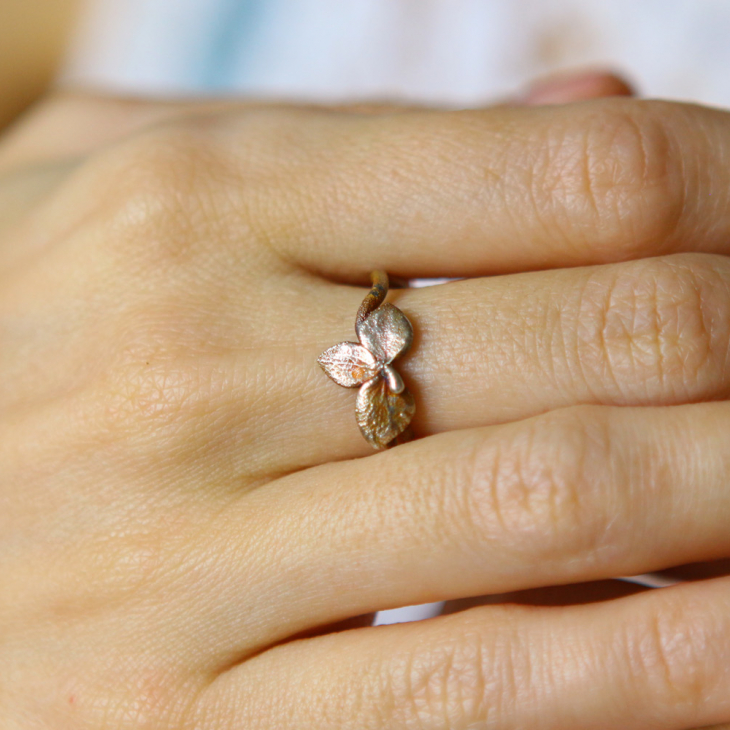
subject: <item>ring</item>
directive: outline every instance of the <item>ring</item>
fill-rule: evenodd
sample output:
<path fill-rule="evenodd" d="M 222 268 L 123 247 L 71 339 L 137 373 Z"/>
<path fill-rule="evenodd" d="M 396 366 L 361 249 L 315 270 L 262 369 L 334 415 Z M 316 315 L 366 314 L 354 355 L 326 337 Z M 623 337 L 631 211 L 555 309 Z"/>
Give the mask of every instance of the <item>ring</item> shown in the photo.
<path fill-rule="evenodd" d="M 409 426 L 415 412 L 415 402 L 413 396 L 406 388 L 400 375 L 392 365 L 393 361 L 407 352 L 413 340 L 413 329 L 407 317 L 394 305 L 384 302 L 389 288 L 388 275 L 383 271 L 371 272 L 372 288 L 361 304 L 356 316 L 355 328 L 359 343 L 342 342 L 324 351 L 318 358 L 319 364 L 330 378 L 343 387 L 360 387 L 356 403 L 356 419 L 363 436 L 378 451 L 409 440 L 413 437 Z"/>

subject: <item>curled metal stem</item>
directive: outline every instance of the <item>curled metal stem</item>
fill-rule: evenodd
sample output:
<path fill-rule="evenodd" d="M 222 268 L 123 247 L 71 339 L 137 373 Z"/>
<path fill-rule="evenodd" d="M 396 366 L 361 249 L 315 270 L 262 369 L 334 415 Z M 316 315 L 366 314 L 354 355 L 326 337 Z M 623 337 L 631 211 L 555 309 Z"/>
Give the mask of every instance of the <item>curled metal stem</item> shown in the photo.
<path fill-rule="evenodd" d="M 372 288 L 363 301 L 357 312 L 356 319 L 356 326 L 360 325 L 369 317 L 371 313 L 381 305 L 387 296 L 389 288 L 389 279 L 387 273 L 381 270 L 371 271 Z"/>

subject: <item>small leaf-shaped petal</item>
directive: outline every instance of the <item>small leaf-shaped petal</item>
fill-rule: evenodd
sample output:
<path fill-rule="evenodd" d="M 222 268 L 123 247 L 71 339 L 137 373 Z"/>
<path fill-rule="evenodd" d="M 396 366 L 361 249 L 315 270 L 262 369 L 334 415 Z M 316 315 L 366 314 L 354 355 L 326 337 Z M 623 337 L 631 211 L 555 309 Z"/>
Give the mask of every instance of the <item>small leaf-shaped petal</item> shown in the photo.
<path fill-rule="evenodd" d="M 407 389 L 398 394 L 392 392 L 389 388 L 386 381 L 381 375 L 367 382 L 361 387 L 357 397 L 356 414 L 358 424 L 364 436 L 375 449 L 382 449 L 407 428 L 415 412 L 415 404 L 413 396 Z"/>
<path fill-rule="evenodd" d="M 348 342 L 341 342 L 322 353 L 318 359 L 320 365 L 330 378 L 340 385 L 347 387 L 354 387 L 362 384 L 376 375 L 379 370 L 379 366 L 373 355 L 364 347 L 356 343 Z"/>
<path fill-rule="evenodd" d="M 357 333 L 361 343 L 383 364 L 389 363 L 409 348 L 413 338 L 413 332 L 410 322 L 398 308 L 386 302 L 373 311 L 357 328 Z"/>

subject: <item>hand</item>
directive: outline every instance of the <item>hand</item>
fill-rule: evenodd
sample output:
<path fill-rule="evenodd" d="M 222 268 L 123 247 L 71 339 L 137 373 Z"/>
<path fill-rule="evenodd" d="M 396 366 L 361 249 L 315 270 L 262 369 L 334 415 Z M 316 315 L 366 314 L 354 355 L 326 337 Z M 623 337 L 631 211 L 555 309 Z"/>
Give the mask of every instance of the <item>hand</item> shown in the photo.
<path fill-rule="evenodd" d="M 692 106 L 612 99 L 565 107 L 365 114 L 253 106 L 168 118 L 76 160 L 51 159 L 42 146 L 56 124 L 56 148 L 82 148 L 86 127 L 57 115 L 50 113 L 5 142 L 0 283 L 0 710 L 4 728 L 268 730 L 464 730 L 468 728 L 679 730 L 730 721 L 730 579 L 720 578 L 593 604 L 561 607 L 483 606 L 418 624 L 354 629 L 358 617 L 381 608 L 593 580 L 730 556 L 730 403 L 730 290 L 729 115 Z M 416 342 L 399 368 L 417 399 L 418 441 L 372 455 L 354 421 L 354 394 L 333 385 L 316 366 L 320 351 L 350 336 L 368 270 L 378 267 L 402 277 L 461 276 L 469 280 L 391 296 L 416 326 Z"/>

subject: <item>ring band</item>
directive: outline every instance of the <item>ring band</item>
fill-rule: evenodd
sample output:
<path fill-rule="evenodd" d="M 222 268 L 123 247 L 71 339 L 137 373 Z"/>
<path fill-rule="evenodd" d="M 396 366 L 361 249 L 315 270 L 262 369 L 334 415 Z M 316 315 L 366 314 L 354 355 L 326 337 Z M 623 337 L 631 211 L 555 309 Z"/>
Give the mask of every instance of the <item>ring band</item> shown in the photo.
<path fill-rule="evenodd" d="M 415 400 L 391 363 L 408 351 L 413 339 L 413 329 L 407 317 L 395 305 L 384 303 L 389 287 L 388 275 L 383 271 L 375 271 L 371 273 L 372 287 L 357 312 L 355 328 L 359 343 L 342 342 L 324 351 L 318 358 L 319 364 L 330 378 L 343 387 L 360 387 L 356 403 L 356 419 L 363 436 L 378 451 L 411 439 L 410 423 L 415 412 Z"/>

